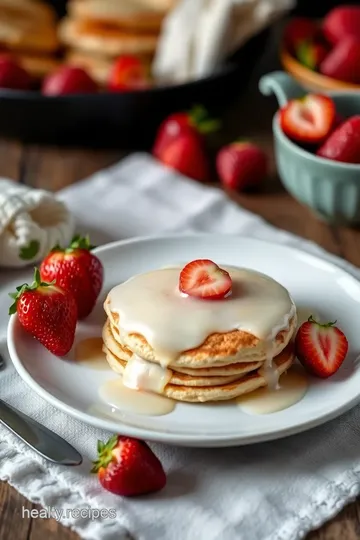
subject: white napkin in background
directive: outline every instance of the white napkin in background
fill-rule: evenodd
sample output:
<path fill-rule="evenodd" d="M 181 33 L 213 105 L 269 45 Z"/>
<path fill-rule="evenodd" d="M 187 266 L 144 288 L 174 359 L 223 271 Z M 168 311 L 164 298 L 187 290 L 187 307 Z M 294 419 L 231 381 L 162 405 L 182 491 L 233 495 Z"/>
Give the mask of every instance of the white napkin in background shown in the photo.
<path fill-rule="evenodd" d="M 57 244 L 65 246 L 69 243 L 74 232 L 74 221 L 73 217 L 64 204 L 52 194 L 43 190 L 34 190 L 5 179 L 0 178 L 0 267 L 23 267 L 40 260 Z"/>
<path fill-rule="evenodd" d="M 269 25 L 277 18 L 294 6 L 294 0 L 180 0 L 164 21 L 162 30 L 153 65 L 153 75 L 159 82 L 168 80 L 179 81 L 206 76 L 214 70 L 220 62 L 244 43 L 251 37 Z"/>
<path fill-rule="evenodd" d="M 111 495 L 101 488 L 96 478 L 88 474 L 91 459 L 95 457 L 97 438 L 106 439 L 109 434 L 85 425 L 50 406 L 23 383 L 8 361 L 6 369 L 0 373 L 0 396 L 7 401 L 57 432 L 78 448 L 85 457 L 82 467 L 66 468 L 47 463 L 30 451 L 4 428 L 0 428 L 0 478 L 9 480 L 19 491 L 32 500 L 61 511 L 67 508 L 114 508 L 118 514 L 115 520 L 62 517 L 62 523 L 73 526 L 84 538 L 95 540 L 250 540 L 297 540 L 330 518 L 359 493 L 360 471 L 360 407 L 328 424 L 300 435 L 270 443 L 227 449 L 189 449 L 158 444 L 151 445 L 162 461 L 168 476 L 168 483 L 163 492 L 136 499 L 125 499 Z M 192 231 L 237 233 L 295 246 L 333 261 L 360 278 L 360 270 L 329 254 L 314 244 L 269 226 L 259 217 L 240 208 L 218 189 L 206 187 L 173 173 L 143 154 L 135 154 L 121 163 L 61 192 L 59 196 L 76 216 L 81 232 L 91 232 L 92 241 L 96 243 L 139 235 Z M 6 357 L 7 293 L 33 273 L 29 270 L 16 273 L 0 272 L 0 350 Z"/>

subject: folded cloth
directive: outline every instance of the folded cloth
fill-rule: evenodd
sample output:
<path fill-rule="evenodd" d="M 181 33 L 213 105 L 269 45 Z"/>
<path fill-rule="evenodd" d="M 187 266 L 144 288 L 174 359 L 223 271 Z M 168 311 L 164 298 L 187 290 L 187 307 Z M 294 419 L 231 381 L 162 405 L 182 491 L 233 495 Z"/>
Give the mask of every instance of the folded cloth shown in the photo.
<path fill-rule="evenodd" d="M 39 261 L 57 244 L 65 246 L 69 243 L 74 232 L 74 219 L 64 203 L 59 200 L 52 194 L 42 190 L 36 190 L 17 184 L 10 180 L 0 178 L 0 267 L 22 267 Z"/>
<path fill-rule="evenodd" d="M 179 81 L 203 77 L 211 73 L 229 54 L 233 52 L 252 36 L 259 32 L 288 10 L 294 6 L 294 0 L 181 0 L 169 14 L 164 22 L 153 65 L 153 75 L 159 81 L 165 80 Z"/>
<path fill-rule="evenodd" d="M 4 428 L 0 428 L 0 478 L 6 479 L 28 498 L 43 505 L 62 523 L 72 527 L 84 538 L 94 540 L 234 540 L 300 540 L 311 529 L 319 526 L 359 494 L 360 470 L 360 406 L 341 418 L 300 435 L 269 443 L 229 449 L 191 449 L 155 444 L 150 444 L 163 463 L 168 476 L 167 486 L 162 492 L 135 499 L 126 499 L 112 495 L 101 488 L 96 477 L 89 474 L 90 460 L 95 457 L 97 439 L 106 439 L 110 434 L 84 424 L 49 405 L 22 382 L 7 358 L 7 367 L 0 375 L 0 397 L 57 432 L 78 448 L 85 458 L 82 466 L 71 469 L 44 462 Z M 139 154 L 130 157 L 121 163 L 59 193 L 59 197 L 77 217 L 79 232 L 90 232 L 92 242 L 103 242 L 137 235 L 196 231 L 241 234 L 297 247 L 336 263 L 360 278 L 359 270 L 326 252 L 314 244 L 270 226 L 257 216 L 232 203 L 221 190 L 206 187 L 182 177 L 158 164 L 149 156 Z M 0 350 L 5 356 L 8 292 L 30 276 L 30 271 L 14 273 L 0 272 Z M 108 516 L 90 515 L 87 509 L 108 509 Z"/>

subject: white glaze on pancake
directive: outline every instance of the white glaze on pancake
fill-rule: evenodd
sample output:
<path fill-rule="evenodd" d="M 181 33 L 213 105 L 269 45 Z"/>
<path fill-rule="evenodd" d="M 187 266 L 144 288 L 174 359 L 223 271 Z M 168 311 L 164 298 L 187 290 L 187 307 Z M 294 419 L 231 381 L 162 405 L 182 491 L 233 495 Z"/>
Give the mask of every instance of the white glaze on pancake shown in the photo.
<path fill-rule="evenodd" d="M 253 270 L 223 266 L 231 275 L 233 283 L 231 295 L 225 299 L 215 301 L 190 297 L 181 294 L 178 287 L 181 268 L 168 268 L 137 275 L 112 289 L 108 297 L 110 310 L 119 314 L 120 332 L 141 334 L 164 361 L 163 366 L 167 365 L 182 352 L 200 346 L 210 334 L 227 332 L 238 329 L 251 334 L 264 341 L 271 342 L 281 330 L 288 328 L 290 319 L 295 313 L 295 307 L 286 289 L 270 277 Z M 269 353 L 267 365 L 271 366 L 271 353 Z"/>

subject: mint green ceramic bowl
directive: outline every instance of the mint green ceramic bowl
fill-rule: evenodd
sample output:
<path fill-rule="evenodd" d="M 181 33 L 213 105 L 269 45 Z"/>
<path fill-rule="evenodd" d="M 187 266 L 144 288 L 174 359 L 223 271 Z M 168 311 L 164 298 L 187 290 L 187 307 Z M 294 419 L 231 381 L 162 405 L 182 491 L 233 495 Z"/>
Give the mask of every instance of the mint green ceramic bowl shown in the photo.
<path fill-rule="evenodd" d="M 334 224 L 353 225 L 360 224 L 360 164 L 348 164 L 321 158 L 304 150 L 291 141 L 281 130 L 278 119 L 279 113 L 276 113 L 273 119 L 273 130 L 276 162 L 280 178 L 287 191 L 299 201 L 310 208 L 321 218 Z M 268 74 L 261 78 L 259 84 L 260 91 L 265 95 L 275 94 L 280 106 L 285 105 L 288 100 L 303 95 L 307 92 L 288 75 L 284 72 L 279 71 Z M 353 91 L 328 93 L 334 99 L 338 113 L 346 117 L 360 113 L 360 92 Z"/>

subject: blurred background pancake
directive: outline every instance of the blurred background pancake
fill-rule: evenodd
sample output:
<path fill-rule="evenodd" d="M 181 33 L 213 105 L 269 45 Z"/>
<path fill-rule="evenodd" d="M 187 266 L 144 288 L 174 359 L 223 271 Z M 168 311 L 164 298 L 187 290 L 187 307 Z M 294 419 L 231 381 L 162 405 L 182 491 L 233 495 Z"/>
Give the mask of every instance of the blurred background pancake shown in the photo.
<path fill-rule="evenodd" d="M 68 10 L 69 16 L 74 19 L 91 21 L 111 25 L 115 28 L 125 29 L 129 29 L 135 32 L 145 31 L 158 33 L 161 27 L 162 22 L 167 12 L 166 9 L 152 7 L 147 0 L 123 0 L 119 1 L 113 0 L 73 0 L 69 5 Z"/>
<path fill-rule="evenodd" d="M 163 20 L 169 11 L 175 4 L 175 0 L 70 0 L 67 4 L 65 17 L 60 18 L 50 3 L 43 0 L 0 0 L 0 53 L 10 53 L 18 62 L 35 79 L 40 80 L 56 70 L 61 64 L 84 68 L 101 87 L 106 87 L 115 61 L 120 55 L 132 55 L 139 58 L 148 74 L 156 51 Z"/>
<path fill-rule="evenodd" d="M 66 17 L 61 22 L 59 26 L 59 37 L 62 43 L 66 46 L 76 50 L 80 50 L 106 57 L 116 57 L 123 54 L 143 55 L 144 54 L 153 54 L 156 49 L 159 34 L 147 32 L 137 32 L 129 29 L 124 30 L 107 23 L 93 21 L 73 19 Z"/>

